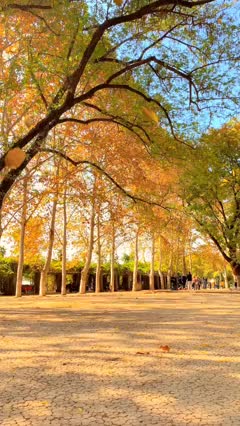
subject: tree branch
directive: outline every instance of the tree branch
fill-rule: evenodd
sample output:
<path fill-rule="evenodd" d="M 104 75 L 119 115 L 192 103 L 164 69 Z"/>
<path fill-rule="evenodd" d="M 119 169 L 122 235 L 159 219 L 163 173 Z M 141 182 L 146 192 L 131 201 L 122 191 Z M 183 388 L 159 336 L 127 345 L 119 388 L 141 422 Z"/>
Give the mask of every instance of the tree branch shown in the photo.
<path fill-rule="evenodd" d="M 69 157 L 64 153 L 55 149 L 47 148 L 40 148 L 39 151 L 44 152 L 54 153 L 58 155 L 66 160 L 75 166 L 78 166 L 82 164 L 90 165 L 91 166 L 97 170 L 106 177 L 110 182 L 114 184 L 114 186 L 118 188 L 125 196 L 129 198 L 134 202 L 142 202 L 149 205 L 160 207 L 165 210 L 169 212 L 170 208 L 164 206 L 160 203 L 149 201 L 140 197 L 136 196 L 135 196 L 123 188 L 109 173 L 105 171 L 102 167 L 95 163 L 90 161 L 84 160 L 75 161 Z"/>
<path fill-rule="evenodd" d="M 12 3 L 10 4 L 2 7 L 3 12 L 4 10 L 13 9 L 19 9 L 23 11 L 31 11 L 32 9 L 45 10 L 51 10 L 52 8 L 52 6 L 51 6 L 36 4 L 21 5 L 16 3 Z"/>
<path fill-rule="evenodd" d="M 154 99 L 148 96 L 136 89 L 126 84 L 111 84 L 103 83 L 91 89 L 85 94 L 74 98 L 74 103 L 75 105 L 82 102 L 86 99 L 88 99 L 92 97 L 97 92 L 106 89 L 113 89 L 126 90 L 131 92 L 134 93 L 140 97 L 141 97 L 146 101 L 150 103 L 151 102 L 155 104 L 163 111 L 166 118 L 170 127 L 171 132 L 174 139 L 183 144 L 191 148 L 193 148 L 192 146 L 178 138 L 175 133 L 171 119 L 166 109 L 161 103 Z"/>

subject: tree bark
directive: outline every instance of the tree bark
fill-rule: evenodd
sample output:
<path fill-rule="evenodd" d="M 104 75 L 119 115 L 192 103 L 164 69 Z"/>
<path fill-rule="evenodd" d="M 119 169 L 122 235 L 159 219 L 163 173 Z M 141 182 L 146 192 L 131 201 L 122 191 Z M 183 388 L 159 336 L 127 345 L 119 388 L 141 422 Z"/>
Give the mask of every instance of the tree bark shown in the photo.
<path fill-rule="evenodd" d="M 110 288 L 113 293 L 115 290 L 115 275 L 114 271 L 115 253 L 115 228 L 113 223 L 112 232 L 112 239 L 111 248 L 110 265 Z"/>
<path fill-rule="evenodd" d="M 229 288 L 229 285 L 227 275 L 227 270 L 225 266 L 223 274 L 225 286 L 225 288 Z"/>
<path fill-rule="evenodd" d="M 139 227 L 136 232 L 135 239 L 135 246 L 134 261 L 133 278 L 132 291 L 137 291 L 138 287 L 138 243 L 139 231 Z"/>
<path fill-rule="evenodd" d="M 163 289 L 164 289 L 164 277 L 162 271 L 162 251 L 161 240 L 161 236 L 159 236 L 159 263 L 158 272 L 160 279 L 160 288 Z"/>
<path fill-rule="evenodd" d="M 94 241 L 94 233 L 95 213 L 95 209 L 94 190 L 93 188 L 93 192 L 92 207 L 90 221 L 90 230 L 88 246 L 86 259 L 84 267 L 82 270 L 81 275 L 80 287 L 79 292 L 81 294 L 85 294 L 87 285 L 89 272 L 92 256 L 93 247 Z M 95 187 L 95 183 L 94 181 L 94 185 Z"/>
<path fill-rule="evenodd" d="M 95 292 L 97 293 L 101 292 L 101 249 L 100 230 L 100 219 L 99 214 L 98 212 L 97 221 L 97 260 L 96 275 Z"/>
<path fill-rule="evenodd" d="M 167 289 L 171 289 L 171 280 L 173 265 L 173 248 L 171 247 L 170 261 L 169 266 L 167 273 Z"/>
<path fill-rule="evenodd" d="M 27 216 L 27 189 L 28 177 L 27 173 L 26 173 L 23 180 L 23 203 L 22 207 L 21 224 L 20 244 L 19 245 L 19 255 L 17 272 L 16 287 L 16 294 L 15 292 L 16 297 L 21 297 L 22 295 L 22 279 L 23 275 L 24 255 L 24 245 L 25 235 Z"/>
<path fill-rule="evenodd" d="M 240 287 L 240 265 L 235 263 L 234 264 L 233 266 L 232 264 L 232 269 L 235 281 L 237 284 L 237 288 L 239 291 Z"/>
<path fill-rule="evenodd" d="M 66 271 L 67 251 L 67 214 L 66 195 L 67 188 L 65 184 L 64 186 L 63 203 L 63 238 L 62 257 L 62 276 L 61 289 L 61 293 L 62 295 L 66 295 Z"/>
<path fill-rule="evenodd" d="M 154 286 L 154 269 L 155 251 L 155 236 L 153 232 L 152 237 L 151 255 L 150 273 L 149 276 L 149 289 L 153 291 L 155 287 Z"/>
<path fill-rule="evenodd" d="M 47 279 L 52 257 L 53 246 L 54 242 L 55 231 L 55 227 L 56 215 L 58 199 L 58 192 L 59 186 L 58 188 L 59 168 L 59 163 L 57 166 L 56 175 L 57 183 L 54 196 L 52 207 L 51 221 L 49 235 L 49 242 L 48 246 L 47 255 L 44 266 L 41 272 L 40 281 L 39 295 L 41 296 L 45 296 L 47 291 Z"/>

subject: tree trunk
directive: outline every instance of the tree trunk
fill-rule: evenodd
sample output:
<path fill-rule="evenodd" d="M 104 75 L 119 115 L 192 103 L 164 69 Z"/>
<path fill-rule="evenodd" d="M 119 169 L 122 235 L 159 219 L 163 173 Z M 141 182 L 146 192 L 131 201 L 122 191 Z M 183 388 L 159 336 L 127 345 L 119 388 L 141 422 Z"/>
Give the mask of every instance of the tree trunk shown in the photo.
<path fill-rule="evenodd" d="M 190 270 L 192 274 L 192 239 L 190 234 L 189 241 L 189 272 Z"/>
<path fill-rule="evenodd" d="M 58 163 L 57 167 L 56 174 L 57 183 L 54 197 L 52 207 L 51 221 L 49 235 L 49 243 L 48 248 L 47 255 L 44 266 L 41 272 L 40 280 L 39 295 L 41 296 L 45 296 L 47 291 L 47 279 L 52 257 L 53 246 L 54 242 L 55 231 L 55 227 L 56 215 L 58 199 L 58 187 L 59 183 L 58 182 L 60 165 Z"/>
<path fill-rule="evenodd" d="M 134 261 L 133 278 L 132 291 L 136 291 L 138 288 L 138 245 L 139 229 L 137 229 L 135 237 L 135 250 Z"/>
<path fill-rule="evenodd" d="M 66 193 L 67 189 L 65 184 L 64 188 L 63 201 L 63 238 L 62 257 L 62 274 L 61 293 L 62 295 L 66 295 L 66 264 L 67 258 L 66 260 L 67 246 L 67 214 L 66 197 Z"/>
<path fill-rule="evenodd" d="M 89 272 L 92 256 L 94 240 L 94 232 L 95 212 L 95 206 L 94 193 L 95 191 L 93 190 L 92 208 L 90 222 L 90 230 L 88 246 L 86 259 L 84 267 L 82 270 L 81 275 L 80 287 L 79 292 L 81 294 L 85 294 L 87 285 Z"/>
<path fill-rule="evenodd" d="M 225 288 L 229 288 L 229 285 L 227 275 L 227 270 L 225 266 L 223 274 L 225 286 Z"/>
<path fill-rule="evenodd" d="M 16 287 L 16 294 L 15 292 L 16 297 L 21 297 L 22 295 L 22 279 L 23 275 L 24 255 L 24 246 L 25 234 L 27 217 L 27 186 L 28 178 L 27 173 L 24 177 L 23 182 L 23 203 L 22 207 L 21 224 L 20 244 L 19 245 L 19 255 L 17 272 Z"/>
<path fill-rule="evenodd" d="M 235 276 L 237 284 L 237 289 L 240 289 L 240 275 L 237 275 Z"/>
<path fill-rule="evenodd" d="M 171 246 L 171 256 L 168 270 L 167 275 L 167 289 L 171 289 L 171 279 L 172 275 L 173 263 L 173 249 Z"/>
<path fill-rule="evenodd" d="M 185 239 L 183 242 L 183 255 L 182 259 L 183 263 L 183 275 L 186 276 L 187 274 L 187 268 L 186 261 L 185 246 Z"/>
<path fill-rule="evenodd" d="M 150 273 L 149 276 L 149 289 L 153 291 L 155 287 L 154 286 L 154 269 L 155 251 L 155 237 L 153 232 L 152 236 L 152 240 L 151 255 Z"/>
<path fill-rule="evenodd" d="M 239 291 L 240 287 L 240 265 L 236 264 L 234 264 L 233 266 L 232 264 L 232 269 L 235 281 L 237 284 L 237 288 Z"/>
<path fill-rule="evenodd" d="M 159 263 L 158 272 L 160 279 L 160 288 L 163 289 L 164 289 L 164 277 L 162 271 L 162 253 L 161 240 L 161 236 L 159 236 Z"/>
<path fill-rule="evenodd" d="M 112 233 L 112 239 L 111 250 L 110 267 L 110 288 L 113 293 L 115 290 L 115 276 L 114 271 L 115 253 L 115 229 L 113 224 Z"/>
<path fill-rule="evenodd" d="M 100 230 L 100 218 L 98 213 L 97 220 L 97 260 L 96 275 L 95 292 L 98 293 L 101 291 L 101 249 Z"/>

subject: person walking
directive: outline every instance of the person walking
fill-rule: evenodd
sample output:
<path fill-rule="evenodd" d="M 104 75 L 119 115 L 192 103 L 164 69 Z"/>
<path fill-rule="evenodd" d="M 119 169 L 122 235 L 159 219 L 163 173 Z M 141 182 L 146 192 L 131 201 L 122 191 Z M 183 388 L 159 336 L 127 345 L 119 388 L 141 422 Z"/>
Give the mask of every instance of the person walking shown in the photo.
<path fill-rule="evenodd" d="M 187 275 L 187 288 L 188 290 L 192 290 L 192 274 L 189 272 Z"/>

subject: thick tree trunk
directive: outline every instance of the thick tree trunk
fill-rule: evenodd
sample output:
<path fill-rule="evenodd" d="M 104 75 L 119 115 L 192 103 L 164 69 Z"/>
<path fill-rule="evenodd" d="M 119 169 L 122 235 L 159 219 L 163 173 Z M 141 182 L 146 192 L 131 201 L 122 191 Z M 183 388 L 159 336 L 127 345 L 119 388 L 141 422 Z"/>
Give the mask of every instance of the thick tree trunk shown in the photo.
<path fill-rule="evenodd" d="M 235 281 L 237 285 L 237 288 L 239 291 L 240 287 L 240 264 L 236 264 L 235 262 L 231 265 L 234 278 Z"/>
<path fill-rule="evenodd" d="M 97 222 L 97 260 L 96 275 L 95 292 L 98 293 L 101 291 L 101 249 L 100 230 L 100 218 L 98 213 Z"/>
<path fill-rule="evenodd" d="M 137 229 L 135 237 L 135 246 L 134 261 L 133 278 L 132 291 L 137 291 L 138 289 L 138 245 L 139 229 Z"/>
<path fill-rule="evenodd" d="M 84 267 L 81 273 L 81 277 L 79 293 L 81 294 L 85 294 L 88 280 L 89 271 L 91 263 L 93 249 L 94 239 L 94 232 L 95 212 L 95 204 L 94 197 L 93 195 L 92 208 L 90 222 L 90 229 L 88 246 L 86 259 Z"/>
<path fill-rule="evenodd" d="M 154 269 L 155 251 L 155 237 L 153 232 L 152 237 L 151 255 L 150 273 L 149 276 L 149 289 L 153 291 L 154 289 Z"/>
<path fill-rule="evenodd" d="M 240 287 L 240 275 L 237 275 L 235 276 L 237 284 L 237 288 L 239 291 Z"/>
<path fill-rule="evenodd" d="M 19 247 L 19 255 L 17 272 L 16 287 L 16 294 L 15 292 L 16 297 L 21 297 L 22 293 L 22 279 L 23 275 L 24 255 L 24 246 L 25 234 L 27 217 L 27 186 L 28 178 L 27 173 L 24 177 L 23 184 L 23 203 L 22 207 L 21 226 L 20 242 Z"/>
<path fill-rule="evenodd" d="M 113 224 L 112 233 L 111 251 L 110 262 L 110 289 L 113 293 L 115 290 L 115 275 L 114 271 L 115 255 L 115 229 Z"/>
<path fill-rule="evenodd" d="M 67 247 L 67 214 L 66 195 L 66 189 L 67 191 L 66 184 L 64 188 L 63 201 L 63 238 L 62 257 L 62 276 L 61 289 L 61 293 L 62 295 L 66 295 L 66 265 L 67 257 L 66 259 Z"/>

